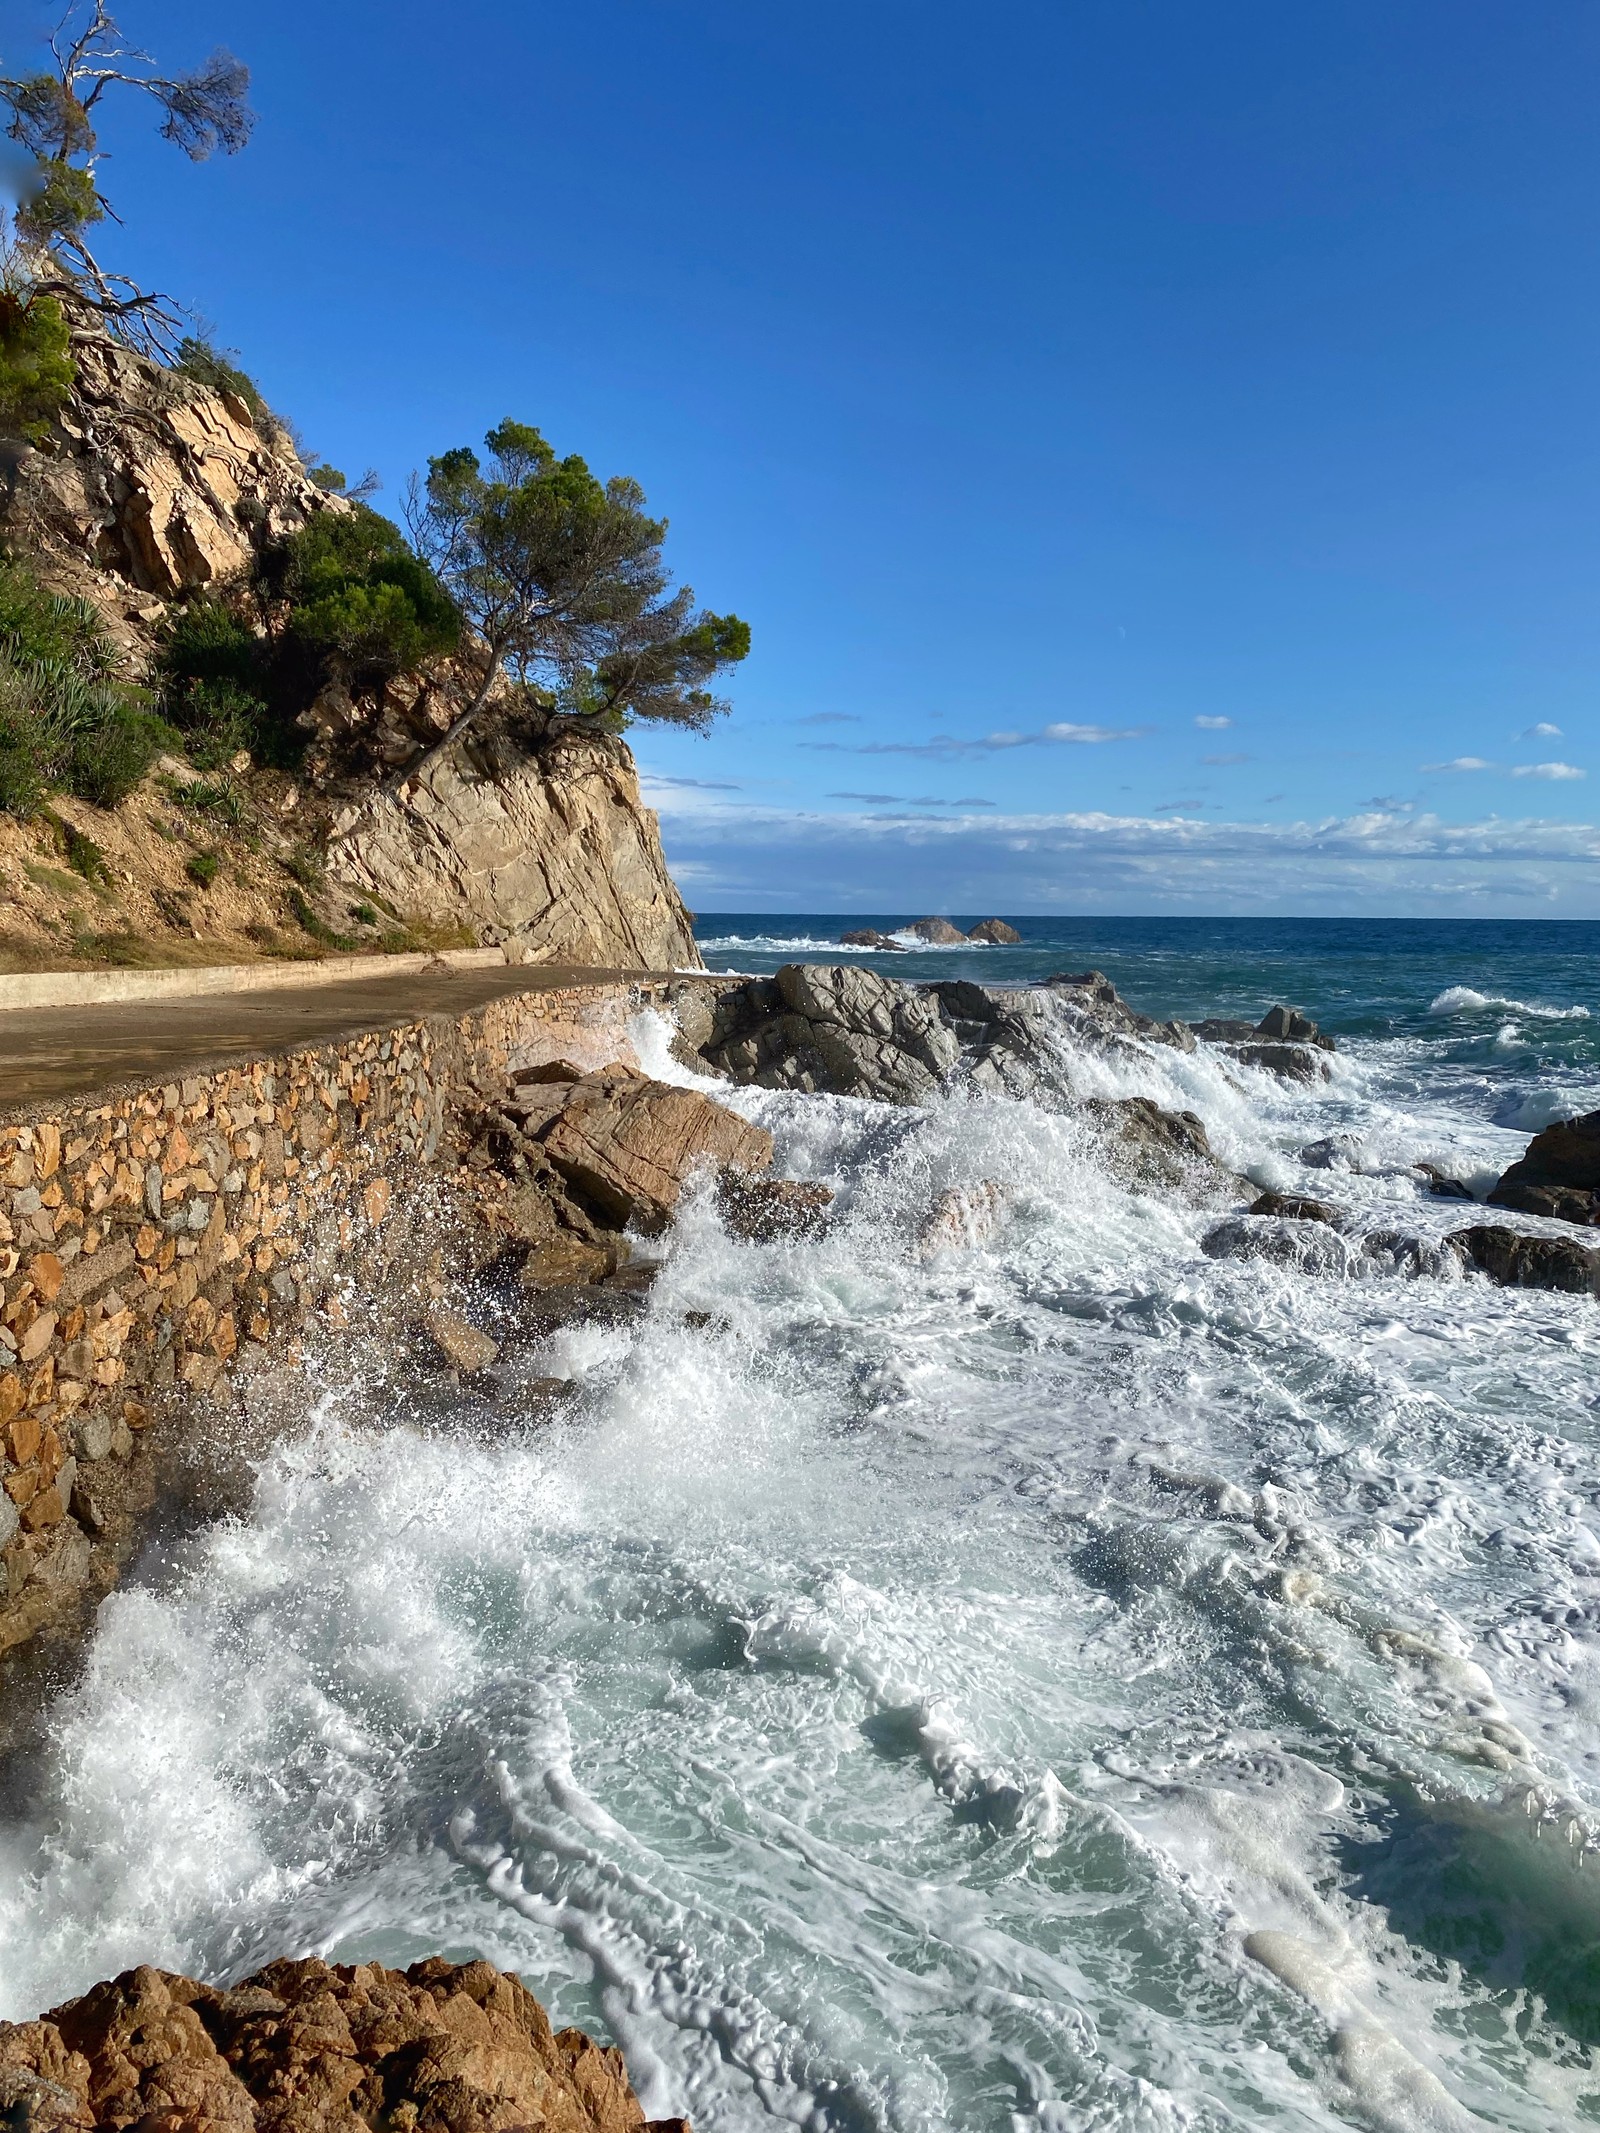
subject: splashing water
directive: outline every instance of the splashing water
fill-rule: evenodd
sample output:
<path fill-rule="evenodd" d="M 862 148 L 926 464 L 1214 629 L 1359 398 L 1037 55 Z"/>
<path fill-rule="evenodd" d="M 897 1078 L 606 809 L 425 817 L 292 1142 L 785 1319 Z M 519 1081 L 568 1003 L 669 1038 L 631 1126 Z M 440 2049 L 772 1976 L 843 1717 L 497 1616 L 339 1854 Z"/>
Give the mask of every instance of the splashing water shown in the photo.
<path fill-rule="evenodd" d="M 1407 2133 L 1600 2121 L 1600 1499 L 1593 1302 L 1461 1281 L 1334 1277 L 1202 1255 L 1206 1214 L 1113 1184 L 1081 1119 L 1020 1104 L 950 1100 L 921 1112 L 747 1090 L 729 1100 L 777 1136 L 777 1170 L 835 1186 L 839 1219 L 807 1242 L 735 1244 L 705 1196 L 689 1201 L 641 1322 L 564 1330 L 517 1368 L 581 1383 L 560 1425 L 525 1429 L 516 1370 L 501 1381 L 499 1441 L 424 1433 L 371 1357 L 336 1355 L 314 1426 L 266 1460 L 250 1517 L 203 1533 L 159 1585 L 131 1583 L 104 1605 L 83 1684 L 56 1707 L 40 1796 L 0 1831 L 0 2013 L 20 2017 L 140 1959 L 227 1979 L 287 1951 L 392 1961 L 479 1954 L 520 1971 L 556 2014 L 620 2041 L 649 2114 L 688 2111 L 701 2133 L 781 2123 L 852 2133 L 1364 2127 Z M 1488 1176 L 1521 1150 L 1528 1130 L 1495 1123 L 1517 1084 L 1462 1065 L 1450 1033 L 1357 1041 L 1322 1088 L 1291 1088 L 1202 1051 L 1063 1060 L 1081 1093 L 1142 1094 L 1199 1111 L 1224 1158 L 1262 1182 L 1335 1196 L 1361 1222 L 1440 1234 L 1463 1210 L 1419 1195 L 1417 1158 Z M 981 1247 L 923 1255 L 917 1233 L 941 1192 L 990 1179 L 1008 1190 L 1008 1220 Z M 638 1045 L 651 1070 L 684 1079 L 649 1017 Z M 1299 1152 L 1330 1141 L 1342 1151 L 1333 1171 Z M 1569 1060 L 1574 1109 L 1597 1098 Z"/>

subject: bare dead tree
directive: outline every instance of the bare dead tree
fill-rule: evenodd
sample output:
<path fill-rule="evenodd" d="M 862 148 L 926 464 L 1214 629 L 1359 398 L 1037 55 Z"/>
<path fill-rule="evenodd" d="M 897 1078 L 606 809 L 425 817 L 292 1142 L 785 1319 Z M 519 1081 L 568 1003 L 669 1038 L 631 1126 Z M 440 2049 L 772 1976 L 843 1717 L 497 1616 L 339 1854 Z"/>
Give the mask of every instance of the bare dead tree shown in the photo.
<path fill-rule="evenodd" d="M 185 325 L 173 301 L 103 267 L 85 234 L 97 223 L 118 218 L 100 183 L 101 148 L 96 121 L 106 95 L 121 92 L 148 97 L 163 115 L 157 131 L 194 161 L 242 150 L 253 130 L 248 67 L 220 48 L 192 73 L 163 74 L 150 54 L 126 39 L 106 0 L 73 0 L 47 43 L 52 65 L 35 73 L 0 78 L 0 102 L 11 112 L 6 131 L 33 159 L 33 173 L 16 217 L 18 233 L 41 257 L 40 287 L 50 287 L 52 265 L 62 290 L 87 299 L 118 338 L 169 357 Z"/>

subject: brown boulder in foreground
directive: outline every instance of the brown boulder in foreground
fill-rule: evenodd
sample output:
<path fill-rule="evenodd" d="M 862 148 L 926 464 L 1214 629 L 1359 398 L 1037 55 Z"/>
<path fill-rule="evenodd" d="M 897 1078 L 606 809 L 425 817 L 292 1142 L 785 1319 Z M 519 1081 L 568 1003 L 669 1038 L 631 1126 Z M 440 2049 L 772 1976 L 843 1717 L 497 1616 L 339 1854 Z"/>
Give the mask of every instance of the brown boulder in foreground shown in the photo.
<path fill-rule="evenodd" d="M 662 1229 L 675 1210 L 684 1185 L 697 1170 L 755 1172 L 771 1165 L 772 1137 L 696 1091 L 661 1083 L 613 1066 L 560 1089 L 523 1091 L 524 1097 L 550 1095 L 550 1116 L 542 1123 L 529 1105 L 525 1124 L 558 1174 L 608 1221 L 653 1232 Z"/>
<path fill-rule="evenodd" d="M 1519 1161 L 1506 1171 L 1488 1197 L 1488 1204 L 1587 1225 L 1600 1225 L 1600 1115 L 1599 1111 L 1550 1125 L 1535 1136 Z"/>
<path fill-rule="evenodd" d="M 143 1965 L 30 2023 L 0 2024 L 0 2118 L 31 2133 L 123 2133 L 370 2133 L 375 2126 L 413 2133 L 635 2133 L 647 2125 L 616 2049 L 602 2049 L 576 2029 L 553 2034 L 544 2010 L 517 1979 L 482 1960 L 458 1966 L 433 1958 L 402 1973 L 376 1965 L 334 1966 L 314 1960 L 276 1962 L 232 1990 L 223 1991 Z M 689 2133 L 685 2120 L 652 2121 L 656 2133 Z"/>

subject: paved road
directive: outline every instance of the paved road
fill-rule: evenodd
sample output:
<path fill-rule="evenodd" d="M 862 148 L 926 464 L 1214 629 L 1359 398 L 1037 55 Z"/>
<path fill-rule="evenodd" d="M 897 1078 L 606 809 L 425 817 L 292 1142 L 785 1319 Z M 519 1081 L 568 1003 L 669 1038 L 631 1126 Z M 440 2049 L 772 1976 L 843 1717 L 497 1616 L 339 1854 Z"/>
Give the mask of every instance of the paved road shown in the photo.
<path fill-rule="evenodd" d="M 501 996 L 580 984 L 646 978 L 650 972 L 525 965 L 481 970 L 413 974 L 337 985 L 108 1005 L 19 1009 L 0 1013 L 0 1111 L 135 1084 L 170 1081 L 233 1061 L 299 1049 L 429 1013 L 460 1015 Z"/>

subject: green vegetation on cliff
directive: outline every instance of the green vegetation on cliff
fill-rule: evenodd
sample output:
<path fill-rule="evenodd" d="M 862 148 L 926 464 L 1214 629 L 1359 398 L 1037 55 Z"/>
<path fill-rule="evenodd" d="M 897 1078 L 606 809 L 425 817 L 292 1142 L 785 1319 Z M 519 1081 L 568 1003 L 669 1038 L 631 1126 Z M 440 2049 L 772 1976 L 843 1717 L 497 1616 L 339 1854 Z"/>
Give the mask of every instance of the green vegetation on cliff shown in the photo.
<path fill-rule="evenodd" d="M 121 660 L 90 603 L 48 595 L 22 564 L 0 562 L 0 810 L 23 815 L 37 811 L 50 789 L 62 789 L 102 806 L 113 806 L 135 789 L 159 752 L 177 738 L 140 692 L 122 680 Z"/>

